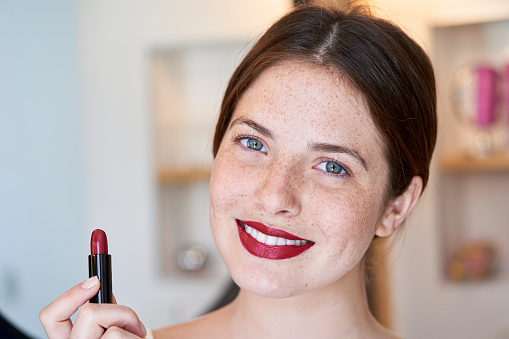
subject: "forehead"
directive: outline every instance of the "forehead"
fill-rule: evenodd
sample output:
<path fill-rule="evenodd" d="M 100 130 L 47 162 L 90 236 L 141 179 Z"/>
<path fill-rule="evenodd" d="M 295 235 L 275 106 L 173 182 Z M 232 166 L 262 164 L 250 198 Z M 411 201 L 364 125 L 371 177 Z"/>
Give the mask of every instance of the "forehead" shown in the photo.
<path fill-rule="evenodd" d="M 369 140 L 381 146 L 381 138 L 374 124 L 362 94 L 352 86 L 348 80 L 337 71 L 324 66 L 320 66 L 305 62 L 287 61 L 275 65 L 265 70 L 254 82 L 241 98 L 234 113 L 234 117 L 244 115 L 260 119 L 259 123 L 284 122 L 286 127 L 285 133 L 290 133 L 303 135 L 308 134 L 315 138 L 328 140 L 314 140 L 317 141 L 335 141 L 346 143 L 360 142 L 359 137 L 365 142 Z"/>

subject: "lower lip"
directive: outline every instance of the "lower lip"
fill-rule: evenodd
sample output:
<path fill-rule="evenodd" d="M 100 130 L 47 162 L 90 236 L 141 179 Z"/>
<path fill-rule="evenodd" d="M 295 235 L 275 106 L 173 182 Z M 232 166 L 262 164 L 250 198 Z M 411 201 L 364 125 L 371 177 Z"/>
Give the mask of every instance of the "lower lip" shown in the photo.
<path fill-rule="evenodd" d="M 243 246 L 249 253 L 253 255 L 261 258 L 275 260 L 279 260 L 291 258 L 297 256 L 306 251 L 314 245 L 314 243 L 312 243 L 302 246 L 287 245 L 279 246 L 262 244 L 256 240 L 250 235 L 246 232 L 239 222 L 237 221 L 238 230 L 240 239 Z"/>

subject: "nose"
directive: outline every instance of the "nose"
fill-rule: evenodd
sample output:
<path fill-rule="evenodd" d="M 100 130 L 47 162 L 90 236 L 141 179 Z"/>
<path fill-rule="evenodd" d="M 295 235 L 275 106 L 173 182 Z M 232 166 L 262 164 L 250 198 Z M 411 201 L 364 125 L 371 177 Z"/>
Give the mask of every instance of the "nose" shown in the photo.
<path fill-rule="evenodd" d="M 301 200 L 299 187 L 301 187 L 298 172 L 294 170 L 294 166 L 288 164 L 284 165 L 280 163 L 275 163 L 269 166 L 262 177 L 263 178 L 256 192 L 256 202 L 264 211 L 270 215 L 278 215 L 291 216 L 299 214 L 301 210 Z"/>

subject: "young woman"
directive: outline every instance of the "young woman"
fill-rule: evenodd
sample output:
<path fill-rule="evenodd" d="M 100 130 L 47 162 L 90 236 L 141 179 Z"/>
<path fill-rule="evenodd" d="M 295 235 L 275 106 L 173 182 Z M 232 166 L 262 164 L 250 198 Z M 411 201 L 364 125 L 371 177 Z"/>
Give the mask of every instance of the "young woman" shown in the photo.
<path fill-rule="evenodd" d="M 417 202 L 428 180 L 429 166 L 436 139 L 436 97 L 433 70 L 427 55 L 406 34 L 390 23 L 373 17 L 362 8 L 341 11 L 322 7 L 306 6 L 295 9 L 277 22 L 263 35 L 233 74 L 224 98 L 214 140 L 215 161 L 210 184 L 210 215 L 213 234 L 221 255 L 240 290 L 238 297 L 226 307 L 190 322 L 154 331 L 147 335 L 162 338 L 391 338 L 397 337 L 378 323 L 369 310 L 366 289 L 366 268 L 370 266 L 370 246 L 375 238 L 389 236 L 399 228 Z M 133 311 L 123 305 L 85 304 L 99 289 L 97 279 L 92 278 L 69 290 L 41 312 L 41 320 L 49 338 L 143 337 L 148 333 Z M 81 307 L 74 326 L 69 317 Z"/>

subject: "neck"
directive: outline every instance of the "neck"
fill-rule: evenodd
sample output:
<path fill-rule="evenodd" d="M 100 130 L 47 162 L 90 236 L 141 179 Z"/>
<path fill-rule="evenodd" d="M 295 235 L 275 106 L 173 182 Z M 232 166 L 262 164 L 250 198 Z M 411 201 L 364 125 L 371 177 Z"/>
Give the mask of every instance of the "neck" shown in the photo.
<path fill-rule="evenodd" d="M 380 327 L 369 311 L 363 279 L 359 267 L 335 283 L 304 294 L 285 298 L 269 298 L 257 295 L 242 289 L 234 302 L 230 304 L 232 317 L 232 329 L 239 337 L 246 338 L 280 337 L 303 338 L 326 337 L 338 337 L 345 338 L 370 337 L 365 335 Z"/>

